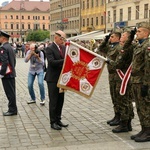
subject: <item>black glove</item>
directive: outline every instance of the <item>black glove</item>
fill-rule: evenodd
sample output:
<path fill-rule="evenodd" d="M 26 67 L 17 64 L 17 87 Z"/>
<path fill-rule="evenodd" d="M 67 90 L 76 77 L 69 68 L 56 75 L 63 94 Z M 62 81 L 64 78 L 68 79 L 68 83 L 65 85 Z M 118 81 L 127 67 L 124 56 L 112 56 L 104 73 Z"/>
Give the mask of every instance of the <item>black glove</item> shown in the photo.
<path fill-rule="evenodd" d="M 107 35 L 105 37 L 105 42 L 108 42 L 109 38 L 110 38 L 111 34 Z"/>
<path fill-rule="evenodd" d="M 137 30 L 136 27 L 134 29 L 130 31 L 130 40 L 133 41 L 134 39 L 134 35 L 135 35 Z"/>
<path fill-rule="evenodd" d="M 141 90 L 141 95 L 142 97 L 146 97 L 148 94 L 148 85 L 142 85 Z"/>
<path fill-rule="evenodd" d="M 110 59 L 107 59 L 105 62 L 108 64 L 110 64 Z"/>

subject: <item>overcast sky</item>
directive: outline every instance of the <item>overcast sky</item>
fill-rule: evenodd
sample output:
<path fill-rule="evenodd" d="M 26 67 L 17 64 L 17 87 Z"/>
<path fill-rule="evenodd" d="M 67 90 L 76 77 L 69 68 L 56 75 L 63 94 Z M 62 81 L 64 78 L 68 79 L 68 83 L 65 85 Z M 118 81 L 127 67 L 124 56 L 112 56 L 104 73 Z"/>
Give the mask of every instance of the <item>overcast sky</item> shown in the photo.
<path fill-rule="evenodd" d="M 3 2 L 8 1 L 11 2 L 12 0 L 0 0 L 0 7 Z M 40 0 L 30 0 L 30 1 L 40 1 Z M 49 0 L 43 0 L 43 1 L 49 1 Z M 16 0 L 17 1 L 17 0 Z M 19 0 L 18 0 L 19 1 Z"/>

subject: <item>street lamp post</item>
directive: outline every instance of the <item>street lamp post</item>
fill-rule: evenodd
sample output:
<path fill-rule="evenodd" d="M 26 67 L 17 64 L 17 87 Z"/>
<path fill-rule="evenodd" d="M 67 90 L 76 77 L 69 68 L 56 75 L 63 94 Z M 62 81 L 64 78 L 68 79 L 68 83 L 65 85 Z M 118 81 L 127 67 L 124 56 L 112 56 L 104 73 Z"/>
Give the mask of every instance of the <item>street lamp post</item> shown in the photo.
<path fill-rule="evenodd" d="M 60 28 L 59 26 L 60 30 L 64 31 L 62 30 L 64 30 L 63 17 L 63 8 L 61 3 L 60 5 L 57 6 L 60 7 L 61 11 L 60 14 L 61 12 L 60 16 L 60 20 L 61 20 L 59 24 L 60 24 Z"/>

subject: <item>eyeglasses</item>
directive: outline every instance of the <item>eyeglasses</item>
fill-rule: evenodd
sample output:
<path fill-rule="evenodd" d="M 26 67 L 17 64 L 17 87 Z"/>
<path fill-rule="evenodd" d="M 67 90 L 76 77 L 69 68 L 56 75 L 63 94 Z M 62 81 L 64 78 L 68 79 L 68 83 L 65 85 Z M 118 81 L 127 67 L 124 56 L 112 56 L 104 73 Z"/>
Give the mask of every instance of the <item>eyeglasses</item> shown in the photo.
<path fill-rule="evenodd" d="M 62 35 L 56 32 L 55 34 L 59 36 L 61 40 L 67 41 L 66 40 L 65 38 L 61 36 Z"/>

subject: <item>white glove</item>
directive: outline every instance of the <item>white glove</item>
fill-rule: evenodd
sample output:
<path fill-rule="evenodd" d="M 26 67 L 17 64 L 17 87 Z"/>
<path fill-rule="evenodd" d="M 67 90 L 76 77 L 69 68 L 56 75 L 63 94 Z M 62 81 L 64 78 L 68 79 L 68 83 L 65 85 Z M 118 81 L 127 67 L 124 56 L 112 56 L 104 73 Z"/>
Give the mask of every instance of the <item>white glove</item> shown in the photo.
<path fill-rule="evenodd" d="M 0 78 L 3 78 L 5 76 L 1 75 L 0 74 Z"/>

